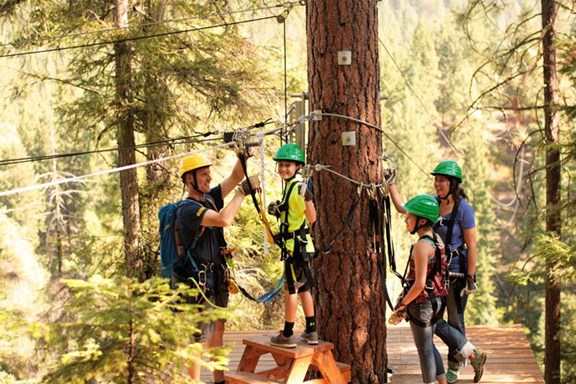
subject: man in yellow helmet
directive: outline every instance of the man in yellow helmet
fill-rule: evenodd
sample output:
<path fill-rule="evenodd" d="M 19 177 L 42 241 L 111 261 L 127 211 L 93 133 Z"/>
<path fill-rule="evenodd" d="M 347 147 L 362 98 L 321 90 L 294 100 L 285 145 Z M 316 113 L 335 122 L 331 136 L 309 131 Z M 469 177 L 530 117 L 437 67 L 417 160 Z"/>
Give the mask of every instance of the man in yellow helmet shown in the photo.
<path fill-rule="evenodd" d="M 204 295 L 208 300 L 201 299 L 207 308 L 212 303 L 220 307 L 226 307 L 228 303 L 228 271 L 225 258 L 227 244 L 224 238 L 223 228 L 230 225 L 238 211 L 245 196 L 251 192 L 247 180 L 241 183 L 244 173 L 240 160 L 237 161 L 230 175 L 214 188 L 210 186 L 212 180 L 211 169 L 212 163 L 205 155 L 194 153 L 183 158 L 180 164 L 179 174 L 188 194 L 187 198 L 194 203 L 184 205 L 177 211 L 176 228 L 179 246 L 186 250 L 186 257 L 181 257 L 175 262 L 171 280 L 172 284 L 185 283 L 195 288 L 197 284 L 204 289 Z M 194 335 L 196 341 L 205 341 L 207 348 L 223 345 L 224 319 L 201 325 L 202 335 Z M 200 364 L 194 364 L 189 369 L 189 374 L 197 383 L 200 379 Z M 223 371 L 214 371 L 214 384 L 225 384 Z M 250 180 L 251 188 L 258 189 L 260 185 L 257 177 L 253 176 Z M 223 199 L 236 188 L 232 201 L 225 206 Z M 198 298 L 185 298 L 192 304 L 198 303 Z"/>

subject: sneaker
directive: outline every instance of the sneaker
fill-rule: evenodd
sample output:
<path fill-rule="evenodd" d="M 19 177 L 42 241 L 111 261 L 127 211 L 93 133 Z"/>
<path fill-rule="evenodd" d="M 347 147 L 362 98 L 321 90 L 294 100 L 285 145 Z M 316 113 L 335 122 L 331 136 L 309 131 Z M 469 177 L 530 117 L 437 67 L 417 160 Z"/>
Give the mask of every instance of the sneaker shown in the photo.
<path fill-rule="evenodd" d="M 474 373 L 475 373 L 473 381 L 474 383 L 478 383 L 481 379 L 483 375 L 483 371 L 487 358 L 487 354 L 484 352 L 480 352 L 480 350 L 476 348 L 475 352 L 476 356 L 475 360 L 471 361 L 471 364 L 474 369 Z"/>
<path fill-rule="evenodd" d="M 293 335 L 286 337 L 283 334 L 283 332 L 279 332 L 279 334 L 275 336 L 271 337 L 271 344 L 277 346 L 285 348 L 295 348 L 297 345 L 296 341 L 296 337 Z"/>
<path fill-rule="evenodd" d="M 301 340 L 305 342 L 309 345 L 315 345 L 319 344 L 319 336 L 317 332 L 313 331 L 309 333 L 305 332 L 304 331 L 301 335 Z"/>
<path fill-rule="evenodd" d="M 458 381 L 459 375 L 459 369 L 449 368 L 448 369 L 446 373 L 446 379 L 448 383 L 454 383 Z"/>

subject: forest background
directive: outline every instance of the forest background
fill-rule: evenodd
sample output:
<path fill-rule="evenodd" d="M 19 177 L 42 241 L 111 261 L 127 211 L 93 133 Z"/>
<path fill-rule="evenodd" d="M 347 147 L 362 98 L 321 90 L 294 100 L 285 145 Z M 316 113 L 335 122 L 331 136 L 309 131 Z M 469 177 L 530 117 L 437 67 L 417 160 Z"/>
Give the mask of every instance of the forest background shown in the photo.
<path fill-rule="evenodd" d="M 118 324 L 118 336 L 127 331 L 120 325 L 124 309 L 150 311 L 129 293 L 169 294 L 148 281 L 159 274 L 157 211 L 164 203 L 182 198 L 182 187 L 175 173 L 179 154 L 202 149 L 217 162 L 215 181 L 225 177 L 235 161 L 234 149 L 224 144 L 223 133 L 237 131 L 262 132 L 281 126 L 298 115 L 285 116 L 291 104 L 307 92 L 305 3 L 299 2 L 278 4 L 264 1 L 210 2 L 132 2 L 128 24 L 118 29 L 110 2 L 13 2 L 0 6 L 2 21 L 0 139 L 0 288 L 0 382 L 65 382 L 72 363 L 77 369 L 105 349 L 97 333 L 98 329 L 112 339 L 111 324 Z M 384 153 L 394 159 L 404 197 L 432 191 L 429 173 L 437 161 L 450 157 L 462 164 L 465 190 L 476 212 L 479 235 L 478 293 L 472 295 L 467 314 L 468 324 L 523 323 L 541 362 L 543 346 L 545 257 L 555 256 L 562 263 L 557 275 L 562 284 L 562 382 L 576 383 L 576 368 L 568 363 L 576 358 L 572 188 L 576 67 L 574 2 L 559 3 L 558 36 L 563 202 L 561 239 L 545 234 L 544 160 L 539 2 L 533 1 L 388 1 L 379 1 L 379 42 Z M 237 280 L 255 295 L 271 289 L 281 274 L 278 251 L 264 243 L 264 231 L 249 201 L 226 235 L 234 249 Z M 117 169 L 127 145 L 121 139 L 117 117 L 129 110 L 133 116 L 135 159 L 149 165 L 137 168 L 138 239 L 133 239 L 138 263 L 129 263 L 126 222 L 123 212 L 124 193 Z M 228 323 L 230 329 L 276 329 L 282 321 L 282 300 L 263 305 L 250 302 L 236 295 Z M 261 153 L 249 161 L 250 172 L 262 174 L 268 200 L 281 195 L 271 156 L 286 137 L 266 135 Z M 120 51 L 124 43 L 130 44 L 125 52 L 132 60 L 129 103 L 118 103 Z M 404 266 L 410 240 L 399 216 L 393 216 L 393 234 L 399 266 Z M 113 359 L 86 370 L 82 379 L 100 377 L 116 363 Z M 390 273 L 387 286 L 393 294 L 399 290 L 399 281 Z M 140 347 L 152 345 L 159 336 L 149 331 Z M 141 326 L 152 330 L 166 326 L 158 316 L 158 324 Z"/>

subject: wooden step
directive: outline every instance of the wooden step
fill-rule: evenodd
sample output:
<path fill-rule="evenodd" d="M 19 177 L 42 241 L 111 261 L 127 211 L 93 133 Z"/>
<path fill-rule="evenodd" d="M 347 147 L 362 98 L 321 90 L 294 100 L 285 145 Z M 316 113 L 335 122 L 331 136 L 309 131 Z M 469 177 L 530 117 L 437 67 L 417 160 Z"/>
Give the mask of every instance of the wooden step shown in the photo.
<path fill-rule="evenodd" d="M 285 383 L 296 384 L 300 383 L 313 384 L 343 384 L 351 381 L 351 369 L 350 365 L 336 362 L 332 353 L 333 344 L 322 340 L 316 345 L 309 345 L 305 343 L 300 343 L 294 348 L 284 348 L 271 345 L 269 336 L 256 336 L 243 339 L 245 348 L 236 372 L 226 374 L 227 383 L 263 383 L 276 384 Z M 261 357 L 270 353 L 276 365 L 271 366 L 264 370 L 256 371 Z M 318 372 L 321 378 L 305 380 L 310 372 Z"/>
<path fill-rule="evenodd" d="M 298 358 L 304 356 L 311 355 L 318 352 L 322 352 L 330 350 L 334 347 L 332 343 L 321 341 L 316 345 L 309 345 L 301 341 L 298 342 L 297 347 L 293 348 L 288 348 L 275 346 L 270 343 L 270 336 L 267 335 L 263 336 L 256 336 L 242 340 L 244 344 L 260 350 L 264 353 L 273 353 L 276 355 L 281 355 L 291 359 Z"/>
<path fill-rule="evenodd" d="M 340 362 L 335 362 L 336 365 L 340 371 L 346 383 L 347 383 L 351 382 L 351 365 Z M 310 370 L 319 371 L 317 364 L 313 361 L 310 365 Z"/>
<path fill-rule="evenodd" d="M 232 373 L 227 373 L 225 377 L 228 384 L 279 384 L 283 382 L 283 379 L 274 380 L 270 378 L 264 377 L 258 374 L 249 372 L 236 372 Z"/>

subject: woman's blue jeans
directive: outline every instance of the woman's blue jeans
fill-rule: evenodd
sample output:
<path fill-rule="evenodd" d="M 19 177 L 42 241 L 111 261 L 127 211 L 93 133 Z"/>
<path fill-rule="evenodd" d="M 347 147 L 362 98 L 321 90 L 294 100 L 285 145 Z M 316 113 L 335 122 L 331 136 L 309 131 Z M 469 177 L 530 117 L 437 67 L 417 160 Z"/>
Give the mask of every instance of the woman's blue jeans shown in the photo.
<path fill-rule="evenodd" d="M 443 318 L 439 320 L 436 325 L 435 333 L 448 347 L 448 367 L 457 369 L 460 363 L 473 353 L 474 347 L 467 339 L 465 330 L 464 319 L 464 313 L 468 297 L 468 295 L 460 296 L 459 288 L 457 284 L 451 284 L 448 295 L 446 298 L 446 305 L 447 321 Z M 461 306 L 459 310 L 457 300 L 460 300 Z"/>
<path fill-rule="evenodd" d="M 441 299 L 436 298 L 436 308 L 433 307 L 432 303 L 429 299 L 423 303 L 416 303 L 412 302 L 408 307 L 408 311 L 410 322 L 410 326 L 415 344 L 417 349 L 424 383 L 435 383 L 436 380 L 445 377 L 445 372 L 442 357 L 433 342 L 434 333 L 436 325 L 432 324 L 434 315 L 438 314 L 442 307 Z"/>

